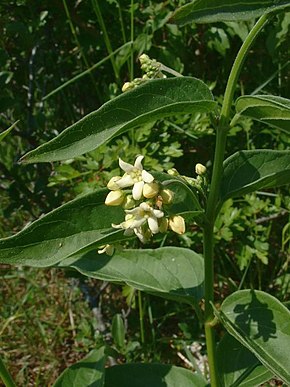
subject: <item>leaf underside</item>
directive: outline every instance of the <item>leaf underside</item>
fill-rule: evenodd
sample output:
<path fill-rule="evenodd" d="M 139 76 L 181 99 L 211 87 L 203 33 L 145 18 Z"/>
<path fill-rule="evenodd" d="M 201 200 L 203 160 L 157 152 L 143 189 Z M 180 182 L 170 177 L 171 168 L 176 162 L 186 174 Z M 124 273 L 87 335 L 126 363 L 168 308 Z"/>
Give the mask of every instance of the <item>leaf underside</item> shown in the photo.
<path fill-rule="evenodd" d="M 221 186 L 220 200 L 222 202 L 231 197 L 234 197 L 246 194 L 260 189 L 277 187 L 286 184 L 290 184 L 290 151 L 260 150 L 255 150 L 253 151 L 243 151 L 237 152 L 225 160 L 223 176 Z"/>
<path fill-rule="evenodd" d="M 237 99 L 236 104 L 236 110 L 238 114 L 244 115 L 252 118 L 273 127 L 276 127 L 289 134 L 290 132 L 290 100 L 282 97 L 266 95 L 256 95 L 254 96 L 243 96 Z"/>

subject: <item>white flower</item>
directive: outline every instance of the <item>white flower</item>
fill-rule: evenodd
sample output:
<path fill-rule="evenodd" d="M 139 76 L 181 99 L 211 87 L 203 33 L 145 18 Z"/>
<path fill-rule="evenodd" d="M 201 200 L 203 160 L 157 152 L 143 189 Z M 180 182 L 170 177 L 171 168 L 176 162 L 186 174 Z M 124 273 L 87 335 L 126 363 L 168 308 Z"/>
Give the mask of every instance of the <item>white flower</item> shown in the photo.
<path fill-rule="evenodd" d="M 159 191 L 159 187 L 158 183 L 154 182 L 150 183 L 145 183 L 143 189 L 143 196 L 146 198 L 151 198 L 156 197 Z"/>
<path fill-rule="evenodd" d="M 143 202 L 137 207 L 131 210 L 126 210 L 126 214 L 125 221 L 118 225 L 112 224 L 112 227 L 117 228 L 128 230 L 134 230 L 135 234 L 135 228 L 139 232 L 140 228 L 147 223 L 150 230 L 153 235 L 159 232 L 158 218 L 159 219 L 165 215 L 162 211 L 154 209 L 147 203 Z M 124 232 L 128 235 L 128 232 Z"/>
<path fill-rule="evenodd" d="M 134 165 L 129 164 L 125 162 L 119 158 L 119 164 L 121 169 L 125 171 L 124 176 L 120 179 L 114 182 L 120 189 L 124 188 L 129 187 L 133 185 L 132 195 L 134 200 L 140 200 L 142 196 L 144 184 L 147 183 L 151 183 L 154 181 L 154 177 L 149 173 L 143 169 L 142 162 L 144 156 L 138 156 L 135 161 Z"/>

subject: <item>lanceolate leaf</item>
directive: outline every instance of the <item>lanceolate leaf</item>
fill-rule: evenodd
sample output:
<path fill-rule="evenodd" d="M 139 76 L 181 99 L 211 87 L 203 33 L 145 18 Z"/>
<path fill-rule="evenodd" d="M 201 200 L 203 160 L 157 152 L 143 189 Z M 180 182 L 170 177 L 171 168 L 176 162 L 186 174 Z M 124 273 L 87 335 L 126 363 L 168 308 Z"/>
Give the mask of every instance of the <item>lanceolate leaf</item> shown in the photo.
<path fill-rule="evenodd" d="M 183 368 L 169 365 L 155 364 L 127 364 L 111 367 L 106 369 L 105 378 L 105 383 L 104 387 L 180 387 L 205 387 L 209 385 L 204 378 L 198 374 L 192 372 Z"/>
<path fill-rule="evenodd" d="M 123 220 L 124 215 L 123 210 L 119 207 L 109 207 L 104 204 L 105 197 L 108 191 L 104 189 L 93 193 L 79 197 L 73 200 L 44 216 L 31 224 L 14 236 L 0 240 L 0 263 L 27 265 L 37 267 L 46 267 L 52 265 L 69 256 L 79 251 L 87 248 L 91 249 L 96 246 L 124 239 L 123 232 L 115 229 L 111 229 L 111 223 L 118 223 Z"/>
<path fill-rule="evenodd" d="M 55 138 L 47 143 L 28 153 L 20 160 L 23 162 L 48 162 L 73 158 L 86 152 L 91 151 L 112 138 L 124 132 L 150 121 L 177 114 L 199 112 L 207 112 L 213 110 L 216 106 L 211 93 L 207 86 L 201 81 L 197 79 L 189 77 L 178 77 L 180 78 L 161 79 L 153 80 L 139 86 L 131 91 L 125 93 L 106 103 L 96 111 L 89 114 L 82 119 L 65 130 Z"/>
<path fill-rule="evenodd" d="M 220 310 L 216 312 L 218 317 L 222 322 L 229 333 L 232 335 L 253 353 L 260 361 L 265 366 L 275 375 L 282 379 L 288 386 L 290 382 L 289 352 L 290 344 L 290 311 L 285 307 L 274 297 L 262 291 L 246 290 L 234 292 L 223 303 Z"/>
<path fill-rule="evenodd" d="M 173 247 L 166 247 L 154 249 L 127 250 L 116 252 L 111 258 L 104 254 L 97 256 L 96 252 L 92 251 L 80 257 L 77 255 L 60 262 L 59 267 L 72 267 L 87 276 L 111 282 L 124 282 L 133 287 L 149 293 L 170 299 L 176 300 L 193 304 L 201 298 L 203 294 L 204 268 L 203 258 L 189 249 Z"/>
<path fill-rule="evenodd" d="M 256 95 L 254 96 L 243 96 L 237 99 L 236 106 L 237 113 L 248 116 L 261 122 L 278 128 L 290 134 L 290 100 L 282 97 L 266 95 Z"/>
<path fill-rule="evenodd" d="M 232 336 L 230 334 L 226 333 L 219 344 L 217 350 L 217 356 L 218 368 L 222 383 L 223 386 L 239 387 L 258 386 L 272 378 L 273 374 L 264 366 L 258 360 L 253 353 L 252 353 L 243 345 Z"/>
<path fill-rule="evenodd" d="M 224 161 L 224 170 L 221 187 L 221 192 L 220 196 L 222 202 L 229 198 L 238 196 L 264 188 L 270 188 L 279 186 L 290 183 L 290 151 L 260 150 L 256 150 L 252 151 L 241 151 L 234 154 Z"/>
<path fill-rule="evenodd" d="M 54 387 L 82 387 L 87 386 L 100 387 L 104 387 L 105 367 L 107 357 L 105 354 L 105 347 L 101 347 L 100 349 L 91 351 L 85 358 L 69 367 L 62 373 L 53 386 Z"/>
<path fill-rule="evenodd" d="M 13 124 L 7 129 L 3 132 L 0 133 L 0 142 L 8 135 L 17 124 L 20 121 L 18 121 Z"/>
<path fill-rule="evenodd" d="M 174 13 L 172 18 L 173 22 L 183 25 L 191 22 L 200 23 L 207 23 L 229 21 L 236 21 L 253 19 L 270 12 L 282 10 L 287 7 L 290 7 L 290 0 L 248 0 L 244 1 L 240 0 L 195 0 L 181 7 Z"/>

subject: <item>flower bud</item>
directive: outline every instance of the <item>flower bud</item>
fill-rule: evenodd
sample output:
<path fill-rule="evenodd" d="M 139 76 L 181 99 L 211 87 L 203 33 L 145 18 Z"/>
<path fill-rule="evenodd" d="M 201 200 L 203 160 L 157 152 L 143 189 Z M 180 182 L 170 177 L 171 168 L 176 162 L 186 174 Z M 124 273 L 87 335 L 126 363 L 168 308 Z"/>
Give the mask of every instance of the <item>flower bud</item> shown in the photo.
<path fill-rule="evenodd" d="M 159 186 L 158 183 L 154 182 L 150 183 L 145 183 L 143 189 L 143 195 L 144 197 L 149 199 L 155 197 L 157 195 L 158 195 L 159 190 Z"/>
<path fill-rule="evenodd" d="M 150 63 L 151 60 L 150 59 L 148 55 L 143 53 L 144 54 L 140 55 L 139 60 L 141 64 L 141 65 Z"/>
<path fill-rule="evenodd" d="M 110 256 L 112 256 L 114 253 L 114 246 L 109 244 L 107 244 L 99 247 L 101 248 L 98 250 L 98 254 L 102 254 L 105 253 Z"/>
<path fill-rule="evenodd" d="M 109 206 L 118 206 L 122 204 L 124 200 L 124 192 L 121 190 L 116 190 L 109 192 L 105 200 L 105 204 Z"/>
<path fill-rule="evenodd" d="M 164 217 L 160 219 L 159 222 L 159 230 L 161 233 L 165 233 L 167 231 L 168 227 L 168 219 Z"/>
<path fill-rule="evenodd" d="M 116 183 L 117 181 L 121 179 L 121 177 L 119 176 L 115 176 L 111 178 L 107 185 L 107 188 L 111 190 L 119 190 L 120 188 Z"/>
<path fill-rule="evenodd" d="M 195 171 L 197 175 L 201 175 L 205 174 L 207 169 L 206 168 L 205 166 L 200 163 L 198 163 L 197 165 L 196 163 L 195 170 Z"/>
<path fill-rule="evenodd" d="M 185 233 L 185 222 L 183 217 L 179 215 L 176 215 L 169 219 L 169 228 L 176 233 L 181 235 L 181 234 Z"/>
<path fill-rule="evenodd" d="M 169 175 L 175 176 L 179 176 L 179 175 L 178 171 L 174 168 L 169 169 L 167 172 Z"/>
<path fill-rule="evenodd" d="M 164 204 L 168 204 L 172 203 L 174 195 L 174 192 L 168 189 L 163 189 L 165 190 L 162 190 L 160 194 L 162 198 L 162 200 Z"/>
<path fill-rule="evenodd" d="M 124 200 L 123 204 L 123 208 L 126 210 L 128 210 L 134 208 L 136 203 L 132 196 L 133 195 L 127 195 Z"/>
<path fill-rule="evenodd" d="M 122 92 L 125 92 L 134 88 L 135 86 L 136 85 L 132 82 L 125 82 L 122 88 Z"/>

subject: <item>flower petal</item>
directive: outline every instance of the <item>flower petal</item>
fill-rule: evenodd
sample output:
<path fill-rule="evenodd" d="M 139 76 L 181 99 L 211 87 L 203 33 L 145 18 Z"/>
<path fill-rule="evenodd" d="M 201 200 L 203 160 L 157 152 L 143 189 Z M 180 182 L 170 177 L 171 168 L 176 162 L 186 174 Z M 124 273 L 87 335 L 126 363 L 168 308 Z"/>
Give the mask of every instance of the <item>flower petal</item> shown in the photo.
<path fill-rule="evenodd" d="M 134 182 L 130 175 L 129 175 L 125 173 L 123 177 L 117 181 L 116 180 L 116 185 L 120 188 L 124 188 L 132 186 L 134 183 Z"/>
<path fill-rule="evenodd" d="M 154 177 L 148 172 L 144 170 L 142 170 L 142 180 L 147 183 L 152 183 L 154 181 Z"/>
<path fill-rule="evenodd" d="M 142 196 L 143 191 L 144 181 L 140 181 L 140 182 L 135 183 L 133 187 L 132 193 L 134 201 L 135 200 L 140 200 Z"/>
<path fill-rule="evenodd" d="M 153 234 L 157 234 L 159 232 L 159 228 L 157 219 L 154 217 L 149 217 L 147 221 L 148 221 L 148 225 L 150 229 Z"/>
<path fill-rule="evenodd" d="M 164 216 L 164 212 L 160 210 L 157 210 L 153 209 L 153 213 L 155 217 L 160 218 L 162 218 Z"/>
<path fill-rule="evenodd" d="M 119 159 L 119 165 L 121 169 L 128 173 L 133 170 L 134 166 L 130 164 L 125 162 L 120 158 Z"/>
<path fill-rule="evenodd" d="M 134 167 L 142 171 L 143 170 L 142 161 L 144 158 L 145 157 L 141 155 L 137 157 L 134 164 Z"/>

